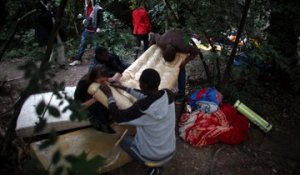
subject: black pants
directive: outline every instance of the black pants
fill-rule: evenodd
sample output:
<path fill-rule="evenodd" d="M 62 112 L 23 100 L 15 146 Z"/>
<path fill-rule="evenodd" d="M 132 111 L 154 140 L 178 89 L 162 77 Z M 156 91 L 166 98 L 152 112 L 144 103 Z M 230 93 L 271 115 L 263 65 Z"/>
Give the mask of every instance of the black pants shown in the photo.
<path fill-rule="evenodd" d="M 141 43 L 142 40 L 144 44 L 144 46 L 143 50 L 146 51 L 148 49 L 149 45 L 148 34 L 144 34 L 142 35 L 135 35 L 137 43 L 137 46 L 140 47 Z"/>
<path fill-rule="evenodd" d="M 140 48 L 141 42 L 142 40 L 144 44 L 144 46 L 143 50 L 146 51 L 148 49 L 149 45 L 148 34 L 143 34 L 145 35 L 135 35 L 138 48 L 139 46 Z M 135 60 L 137 59 L 139 51 L 139 49 L 136 50 Z"/>
<path fill-rule="evenodd" d="M 108 124 L 109 122 L 109 117 L 110 113 L 108 109 L 99 102 L 96 102 L 88 108 L 88 113 L 89 117 L 93 118 L 94 120 L 94 121 L 98 122 L 102 124 Z"/>

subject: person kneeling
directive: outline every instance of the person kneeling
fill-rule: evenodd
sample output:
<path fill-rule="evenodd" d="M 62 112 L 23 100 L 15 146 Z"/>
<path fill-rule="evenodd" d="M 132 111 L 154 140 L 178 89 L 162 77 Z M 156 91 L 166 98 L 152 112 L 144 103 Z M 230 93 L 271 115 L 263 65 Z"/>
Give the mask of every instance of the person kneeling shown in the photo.
<path fill-rule="evenodd" d="M 92 97 L 94 96 L 89 95 L 87 91 L 90 85 L 94 82 L 102 84 L 108 82 L 109 78 L 108 72 L 106 68 L 100 65 L 97 65 L 88 73 L 81 78 L 78 83 L 74 94 L 74 99 L 80 102 L 85 109 L 87 109 L 88 114 L 91 125 L 96 129 L 103 132 L 110 133 L 115 133 L 115 131 L 111 128 L 109 124 L 110 120 L 110 113 L 108 109 L 94 98 Z"/>
<path fill-rule="evenodd" d="M 124 90 L 138 99 L 132 106 L 127 109 L 119 109 L 113 96 L 110 88 L 106 85 L 101 85 L 100 88 L 108 98 L 108 106 L 114 120 L 118 123 L 126 124 L 136 126 L 137 133 L 134 137 L 130 136 L 125 136 L 120 145 L 123 149 L 126 152 L 136 161 L 146 168 L 147 174 L 160 174 L 160 167 L 167 162 L 174 156 L 176 148 L 175 127 L 175 110 L 174 95 L 172 91 L 167 89 L 158 90 L 158 88 L 161 80 L 158 72 L 153 69 L 145 69 L 142 73 L 139 80 L 140 90 L 125 87 L 118 83 L 116 83 L 110 85 Z M 149 166 L 149 162 L 155 162 L 155 166 Z"/>

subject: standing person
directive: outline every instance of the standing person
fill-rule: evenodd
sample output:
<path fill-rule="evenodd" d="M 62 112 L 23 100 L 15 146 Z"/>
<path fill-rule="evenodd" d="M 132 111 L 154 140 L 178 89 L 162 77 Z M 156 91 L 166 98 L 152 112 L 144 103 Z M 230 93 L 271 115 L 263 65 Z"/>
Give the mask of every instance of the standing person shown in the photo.
<path fill-rule="evenodd" d="M 137 131 L 135 136 L 125 136 L 120 145 L 133 159 L 143 166 L 145 166 L 147 162 L 167 162 L 174 156 L 176 148 L 175 127 L 175 106 L 173 93 L 167 89 L 158 90 L 161 79 L 159 73 L 153 69 L 145 69 L 142 73 L 139 80 L 140 90 L 125 87 L 117 83 L 111 85 L 126 91 L 138 99 L 132 106 L 127 109 L 120 110 L 117 105 L 110 89 L 107 85 L 101 85 L 100 88 L 108 98 L 108 106 L 114 120 L 118 123 L 127 124 L 135 126 Z M 159 174 L 160 168 L 152 168 L 146 167 L 147 174 Z"/>
<path fill-rule="evenodd" d="M 162 49 L 162 54 L 165 60 L 169 62 L 170 62 L 174 60 L 177 52 L 190 54 L 189 55 L 180 65 L 180 70 L 178 78 L 178 88 L 179 90 L 177 96 L 179 98 L 181 98 L 185 96 L 186 76 L 186 74 L 185 65 L 190 61 L 194 59 L 199 53 L 199 52 L 198 48 L 192 46 L 187 44 L 185 44 L 182 31 L 180 30 L 174 29 L 168 31 L 161 35 L 157 34 L 155 34 L 151 35 L 150 44 L 155 44 Z"/>
<path fill-rule="evenodd" d="M 139 48 L 141 44 L 141 41 L 143 41 L 144 46 L 143 50 L 145 51 L 147 50 L 149 46 L 148 35 L 150 33 L 151 27 L 150 19 L 149 15 L 147 11 L 143 5 L 140 5 L 140 6 L 132 11 L 132 17 L 133 31 L 133 35 L 136 37 L 137 45 Z M 136 51 L 136 55 L 135 59 L 137 59 L 138 53 L 138 48 Z"/>
<path fill-rule="evenodd" d="M 36 11 L 37 23 L 38 21 L 35 31 L 35 35 L 39 46 L 46 46 L 53 27 L 55 22 L 55 14 L 54 5 L 52 1 L 53 0 L 38 0 L 37 4 L 36 5 L 37 13 Z M 67 38 L 65 32 L 60 28 L 56 37 L 52 52 L 50 57 L 49 62 L 53 63 L 54 68 L 56 63 L 57 64 L 59 68 L 66 69 L 67 69 L 66 64 L 66 60 L 63 41 L 64 42 L 65 42 Z M 55 52 L 57 52 L 57 58 L 55 58 Z"/>
<path fill-rule="evenodd" d="M 115 131 L 110 127 L 109 123 L 109 119 L 110 113 L 108 109 L 99 102 L 92 96 L 88 94 L 88 89 L 92 82 L 102 83 L 100 84 L 105 83 L 109 80 L 109 77 L 108 72 L 106 68 L 100 65 L 97 65 L 87 74 L 82 77 L 79 81 L 76 87 L 76 89 L 74 95 L 74 99 L 79 102 L 80 102 L 83 107 L 88 110 L 88 115 L 90 119 L 90 123 L 91 123 L 93 127 L 100 131 L 108 133 L 115 133 Z"/>
<path fill-rule="evenodd" d="M 75 57 L 72 58 L 73 61 L 68 65 L 73 66 L 80 65 L 82 60 L 82 57 L 88 44 L 92 41 L 95 49 L 96 45 L 97 45 L 96 41 L 95 32 L 101 30 L 98 28 L 102 25 L 103 21 L 103 10 L 98 3 L 95 6 L 93 0 L 85 0 L 84 17 L 83 23 L 84 27 L 84 30 L 81 35 L 81 39 L 79 48 Z"/>

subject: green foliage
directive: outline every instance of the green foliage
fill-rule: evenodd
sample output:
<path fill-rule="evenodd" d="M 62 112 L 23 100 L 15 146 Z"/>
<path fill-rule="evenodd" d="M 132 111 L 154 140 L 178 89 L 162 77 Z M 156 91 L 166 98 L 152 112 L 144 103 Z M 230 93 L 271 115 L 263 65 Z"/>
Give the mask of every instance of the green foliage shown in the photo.
<path fill-rule="evenodd" d="M 41 116 L 38 117 L 39 121 L 35 123 L 34 133 L 35 131 L 37 133 L 42 131 L 46 126 L 47 122 L 46 118 L 45 118 Z"/>
<path fill-rule="evenodd" d="M 46 105 L 44 101 L 42 99 L 42 102 L 41 100 L 36 108 L 36 112 L 38 115 L 42 115 L 42 114 L 45 110 Z"/>
<path fill-rule="evenodd" d="M 45 140 L 39 145 L 39 149 L 44 149 L 50 146 L 55 144 L 58 138 L 58 136 L 56 132 L 55 131 L 51 131 L 48 135 L 46 140 Z"/>
<path fill-rule="evenodd" d="M 83 108 L 80 103 L 69 97 L 64 98 L 69 102 L 69 105 L 63 109 L 63 112 L 66 112 L 67 110 L 71 110 L 72 112 L 70 116 L 70 120 L 73 121 L 79 121 L 86 120 L 87 118 L 87 114 L 86 110 L 83 110 Z"/>
<path fill-rule="evenodd" d="M 42 55 L 42 48 L 40 48 L 39 49 L 38 44 L 35 40 L 35 36 L 34 29 L 29 29 L 29 30 L 19 33 L 21 34 L 16 34 L 13 41 L 10 43 L 14 48 L 9 50 L 4 54 L 4 58 L 9 59 L 23 57 L 30 57 L 35 58 Z M 6 33 L 6 38 L 9 32 L 8 30 L 7 33 L 4 32 L 5 35 Z M 14 44 L 13 46 L 12 44 L 13 42 Z"/>
<path fill-rule="evenodd" d="M 25 162 L 23 169 L 22 174 L 27 175 L 34 175 L 32 174 L 41 175 L 49 175 L 49 172 L 38 166 L 39 164 L 38 160 L 33 158 L 34 159 L 31 159 Z"/>
<path fill-rule="evenodd" d="M 52 164 L 56 165 L 60 160 L 61 158 L 61 152 L 58 150 L 57 150 L 52 157 L 52 162 L 51 160 Z"/>
<path fill-rule="evenodd" d="M 83 175 L 81 174 L 89 175 L 95 175 L 100 166 L 104 164 L 104 160 L 102 157 L 98 156 L 94 157 L 90 159 L 87 158 L 88 155 L 84 152 L 82 152 L 79 156 L 69 155 L 65 156 L 65 160 L 71 164 L 70 168 L 68 169 L 68 173 L 74 175 Z"/>
<path fill-rule="evenodd" d="M 164 30 L 163 29 L 165 28 L 167 20 L 166 21 L 168 14 L 164 12 L 166 12 L 166 7 L 164 3 L 158 3 L 153 5 L 151 9 L 149 9 L 149 13 L 151 21 L 152 28 L 153 32 L 159 33 L 163 33 Z"/>
<path fill-rule="evenodd" d="M 99 44 L 110 49 L 110 50 L 118 55 L 122 58 L 126 60 L 128 60 L 133 54 L 133 49 L 132 49 L 135 45 L 136 42 L 135 39 L 131 33 L 131 29 L 124 25 L 122 22 L 115 18 L 113 14 L 106 12 L 104 12 L 104 24 L 100 34 L 97 35 L 97 40 L 98 44 Z"/>

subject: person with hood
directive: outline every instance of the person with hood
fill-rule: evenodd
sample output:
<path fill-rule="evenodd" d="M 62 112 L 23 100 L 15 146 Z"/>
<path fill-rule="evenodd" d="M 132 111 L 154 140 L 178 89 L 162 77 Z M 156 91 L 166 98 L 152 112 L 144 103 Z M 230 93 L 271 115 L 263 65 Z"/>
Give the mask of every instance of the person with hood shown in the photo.
<path fill-rule="evenodd" d="M 136 126 L 136 134 L 134 137 L 130 136 L 125 136 L 120 145 L 132 158 L 143 166 L 145 166 L 147 161 L 155 161 L 166 162 L 174 156 L 176 148 L 175 127 L 175 110 L 174 95 L 171 90 L 165 89 L 159 90 L 158 88 L 161 80 L 158 72 L 153 69 L 145 69 L 142 73 L 139 80 L 140 90 L 125 87 L 117 83 L 111 85 L 121 89 L 129 93 L 138 99 L 132 106 L 127 109 L 119 109 L 108 85 L 101 85 L 100 88 L 108 98 L 108 106 L 114 120 L 118 123 L 126 124 Z M 152 168 L 146 167 L 147 174 L 159 174 L 160 168 Z"/>
<path fill-rule="evenodd" d="M 97 2 L 95 6 L 94 4 L 94 0 L 86 0 L 85 2 L 84 15 L 83 26 L 84 24 L 84 30 L 81 35 L 81 39 L 79 48 L 75 57 L 72 58 L 72 62 L 68 65 L 73 66 L 80 65 L 82 60 L 82 57 L 89 42 L 92 41 L 95 49 L 97 44 L 96 41 L 95 33 L 99 31 L 100 31 L 100 26 L 102 25 L 103 21 L 103 9 Z"/>

